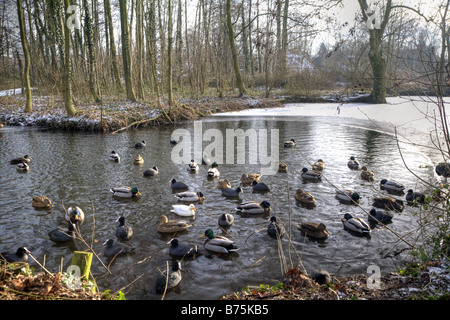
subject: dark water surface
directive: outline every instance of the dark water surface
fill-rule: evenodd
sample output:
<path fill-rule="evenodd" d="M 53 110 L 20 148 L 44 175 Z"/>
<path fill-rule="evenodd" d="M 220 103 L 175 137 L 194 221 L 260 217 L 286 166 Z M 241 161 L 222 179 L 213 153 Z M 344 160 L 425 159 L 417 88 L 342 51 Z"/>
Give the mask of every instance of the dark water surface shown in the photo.
<path fill-rule="evenodd" d="M 304 183 L 300 176 L 301 169 L 321 158 L 327 164 L 323 175 L 337 187 L 353 189 L 361 195 L 361 206 L 369 211 L 374 195 L 385 193 L 378 188 L 379 180 L 384 178 L 398 180 L 408 188 L 419 189 L 417 179 L 405 168 L 393 136 L 372 128 L 370 122 L 335 119 L 331 117 L 293 116 L 242 117 L 232 116 L 208 118 L 201 122 L 203 130 L 214 128 L 225 134 L 226 129 L 279 129 L 279 157 L 289 165 L 289 172 L 263 176 L 262 181 L 271 187 L 271 192 L 265 194 L 253 193 L 249 186 L 239 200 L 224 198 L 216 187 L 218 179 L 212 180 L 206 178 L 207 166 L 200 166 L 199 173 L 193 174 L 188 172 L 185 165 L 175 164 L 170 160 L 173 147 L 169 142 L 174 129 L 186 129 L 194 133 L 193 123 L 136 130 L 113 135 L 62 132 L 16 127 L 0 128 L 0 252 L 25 245 L 40 262 L 45 261 L 46 268 L 56 273 L 62 264 L 63 272 L 69 266 L 73 250 L 85 250 L 80 241 L 72 245 L 56 245 L 48 239 L 47 231 L 65 225 L 63 206 L 79 205 L 88 216 L 80 231 L 89 243 L 94 238 L 94 248 L 105 262 L 109 262 L 102 254 L 104 241 L 111 236 L 116 241 L 114 234 L 118 215 L 125 215 L 134 230 L 133 238 L 127 242 L 136 248 L 136 253 L 115 259 L 110 266 L 112 276 L 94 259 L 92 270 L 100 289 L 124 290 L 127 299 L 160 299 L 154 288 L 155 278 L 171 259 L 167 243 L 173 236 L 157 233 L 158 215 L 165 214 L 170 218 L 191 220 L 193 224 L 189 231 L 179 234 L 180 241 L 203 245 L 204 238 L 199 237 L 209 227 L 217 234 L 223 234 L 217 225 L 218 216 L 223 213 L 233 213 L 236 219 L 227 236 L 235 240 L 240 249 L 237 253 L 220 256 L 206 252 L 194 260 L 182 261 L 183 280 L 176 290 L 169 292 L 165 299 L 219 299 L 222 295 L 241 289 L 246 285 L 275 284 L 281 276 L 280 257 L 277 241 L 268 236 L 266 230 L 269 214 L 247 217 L 236 213 L 234 209 L 241 200 L 268 201 L 272 204 L 273 211 L 289 230 L 289 207 L 292 211 L 292 247 L 285 236 L 282 241 L 284 258 L 288 265 L 298 265 L 300 258 L 308 273 L 318 268 L 326 269 L 332 274 L 342 276 L 358 273 L 366 273 L 370 265 L 379 266 L 382 273 L 393 271 L 405 260 L 405 254 L 396 254 L 407 246 L 388 230 L 378 227 L 373 230 L 370 238 L 358 237 L 344 230 L 340 220 L 346 212 L 368 219 L 358 207 L 342 204 L 336 199 L 334 187 L 326 181 L 315 183 Z M 206 198 L 204 204 L 198 204 L 195 220 L 170 213 L 171 205 L 178 202 L 168 184 L 171 177 L 191 185 L 191 190 L 202 191 Z M 433 179 L 433 170 L 423 166 L 431 164 L 428 155 L 418 147 L 405 145 L 402 152 L 409 165 L 418 174 L 426 179 Z M 412 209 L 408 207 L 402 214 L 396 213 L 390 228 L 414 242 L 417 222 Z M 260 164 L 223 164 L 219 166 L 221 177 L 229 179 L 233 187 L 238 187 L 242 173 L 259 172 Z M 304 237 L 296 227 L 302 221 L 325 222 L 331 235 L 324 241 L 314 241 Z M 142 195 L 141 199 L 126 201 L 115 199 L 109 191 L 110 187 L 124 186 L 137 186 Z M 362 180 L 358 171 L 351 171 L 346 164 L 352 154 L 376 174 L 374 185 Z M 298 187 L 310 192 L 316 197 L 317 207 L 310 209 L 297 205 L 293 196 Z M 37 195 L 47 195 L 55 205 L 51 210 L 36 210 L 31 205 L 31 198 Z M 29 173 L 19 173 L 9 160 L 26 154 L 32 157 Z M 156 166 L 161 170 L 158 176 L 147 178 L 142 176 L 143 170 Z M 120 164 L 106 160 L 113 149 L 121 156 Z M 297 141 L 297 147 L 290 149 L 284 148 L 281 142 L 292 138 Z M 143 166 L 133 165 L 133 158 L 139 152 L 146 162 Z M 147 148 L 139 150 L 132 147 L 140 140 L 147 140 Z"/>

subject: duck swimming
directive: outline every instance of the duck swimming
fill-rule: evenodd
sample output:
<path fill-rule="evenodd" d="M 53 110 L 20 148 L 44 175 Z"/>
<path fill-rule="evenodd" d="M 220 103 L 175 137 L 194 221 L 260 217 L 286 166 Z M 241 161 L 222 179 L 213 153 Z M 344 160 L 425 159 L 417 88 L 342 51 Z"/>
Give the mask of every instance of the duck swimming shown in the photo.
<path fill-rule="evenodd" d="M 284 147 L 295 147 L 296 143 L 295 139 L 289 139 L 291 140 L 284 141 Z"/>
<path fill-rule="evenodd" d="M 156 280 L 155 284 L 155 288 L 156 292 L 160 294 L 165 292 L 166 288 L 171 289 L 175 287 L 180 283 L 182 279 L 181 268 L 181 263 L 178 261 L 174 261 L 170 270 L 169 269 L 169 274 L 167 277 L 167 270 L 164 270 L 162 274 L 159 274 Z"/>
<path fill-rule="evenodd" d="M 266 192 L 270 191 L 270 189 L 266 184 L 261 182 L 253 181 L 252 183 L 252 187 L 253 191 L 257 191 Z"/>
<path fill-rule="evenodd" d="M 301 177 L 306 180 L 315 181 L 320 181 L 322 177 L 323 176 L 319 173 L 315 171 L 310 171 L 306 168 L 303 168 L 302 171 Z"/>
<path fill-rule="evenodd" d="M 27 155 L 26 155 L 23 157 L 15 158 L 10 161 L 10 164 L 29 163 L 31 161 L 31 157 L 30 157 Z"/>
<path fill-rule="evenodd" d="M 218 164 L 215 162 L 213 162 L 211 166 L 212 167 L 208 169 L 207 174 L 208 177 L 219 177 L 220 175 L 220 173 L 218 169 Z"/>
<path fill-rule="evenodd" d="M 342 190 L 336 189 L 336 193 L 335 197 L 340 201 L 346 203 L 359 203 L 360 197 L 360 196 L 358 193 L 351 190 L 347 189 Z"/>
<path fill-rule="evenodd" d="M 48 234 L 50 240 L 56 243 L 64 243 L 73 240 L 75 235 L 74 234 L 75 226 L 71 223 L 69 223 L 68 226 L 67 230 L 57 227 L 59 228 L 49 231 Z"/>
<path fill-rule="evenodd" d="M 191 257 L 199 253 L 197 245 L 189 245 L 184 243 L 180 243 L 180 242 L 177 238 L 173 238 L 166 244 L 170 245 L 169 250 L 169 255 L 174 257 L 177 258 L 182 258 L 182 259 Z"/>
<path fill-rule="evenodd" d="M 267 232 L 269 236 L 276 238 L 281 238 L 283 237 L 285 233 L 285 229 L 283 225 L 282 224 L 278 224 L 277 219 L 275 216 L 271 216 L 273 217 L 269 218 L 269 223 L 267 227 Z"/>
<path fill-rule="evenodd" d="M 349 213 L 345 213 L 344 217 L 341 220 L 344 226 L 344 228 L 346 228 L 352 231 L 362 234 L 367 234 L 371 232 L 370 226 L 363 220 L 359 218 L 354 217 Z"/>
<path fill-rule="evenodd" d="M 298 224 L 298 228 L 301 232 L 307 236 L 318 239 L 324 239 L 328 238 L 329 234 L 329 233 L 325 224 L 321 223 L 305 222 L 303 222 Z"/>
<path fill-rule="evenodd" d="M 319 171 L 323 171 L 325 167 L 325 164 L 322 159 L 319 159 L 318 161 L 313 164 L 312 169 L 312 170 Z"/>
<path fill-rule="evenodd" d="M 301 189 L 297 189 L 296 193 L 294 194 L 294 198 L 299 202 L 303 204 L 312 206 L 316 204 L 316 200 L 312 194 L 310 192 L 304 191 Z"/>
<path fill-rule="evenodd" d="M 220 190 L 227 188 L 231 188 L 231 185 L 229 180 L 227 179 L 222 179 L 218 181 L 217 189 L 218 188 Z"/>
<path fill-rule="evenodd" d="M 166 215 L 161 215 L 158 220 L 159 222 L 157 229 L 158 232 L 163 233 L 174 233 L 184 231 L 191 227 L 192 225 L 183 220 L 169 220 Z"/>
<path fill-rule="evenodd" d="M 361 177 L 363 180 L 372 181 L 374 180 L 374 173 L 372 171 L 368 170 L 367 166 L 363 166 L 361 169 Z"/>
<path fill-rule="evenodd" d="M 177 214 L 177 215 L 184 216 L 195 216 L 195 213 L 196 209 L 193 203 L 188 206 L 186 205 L 172 205 L 173 209 L 171 210 L 170 211 Z"/>
<path fill-rule="evenodd" d="M 171 188 L 174 189 L 189 189 L 189 188 L 185 183 L 177 181 L 174 179 L 173 179 L 169 182 L 171 182 Z"/>
<path fill-rule="evenodd" d="M 242 187 L 238 187 L 235 189 L 229 188 L 225 188 L 221 191 L 223 196 L 230 197 L 235 197 L 239 196 L 240 193 L 243 193 L 243 189 Z"/>
<path fill-rule="evenodd" d="M 138 154 L 134 157 L 133 162 L 136 165 L 140 165 L 144 164 L 144 160 L 142 156 L 139 154 Z"/>
<path fill-rule="evenodd" d="M 407 192 L 406 197 L 405 197 L 408 203 L 410 204 L 415 202 L 420 203 L 424 203 L 425 201 L 425 196 L 423 193 L 419 192 L 415 192 L 411 189 L 410 188 Z"/>
<path fill-rule="evenodd" d="M 240 204 L 240 205 L 236 207 L 236 211 L 243 213 L 256 214 L 265 213 L 263 212 L 269 211 L 271 210 L 271 206 L 269 202 L 265 201 L 263 201 L 260 203 L 252 201 L 248 202 L 244 202 Z"/>
<path fill-rule="evenodd" d="M 354 156 L 351 156 L 347 164 L 348 167 L 352 170 L 359 170 L 360 165 L 358 161 L 356 160 Z"/>
<path fill-rule="evenodd" d="M 203 202 L 205 198 L 203 193 L 201 192 L 185 191 L 187 192 L 183 192 L 175 194 L 175 196 L 178 200 L 188 202 L 196 202 L 198 201 L 202 203 Z"/>
<path fill-rule="evenodd" d="M 103 244 L 105 247 L 103 254 L 108 258 L 120 255 L 124 255 L 129 253 L 134 252 L 135 249 L 131 246 L 122 243 L 118 243 L 114 244 L 114 241 L 111 239 L 107 239 Z"/>
<path fill-rule="evenodd" d="M 261 177 L 261 174 L 256 173 L 252 173 L 250 174 L 243 174 L 241 178 L 241 183 L 244 185 L 249 185 L 255 181 L 259 182 Z"/>
<path fill-rule="evenodd" d="M 368 220 L 371 223 L 376 223 L 380 222 L 384 224 L 386 223 L 390 223 L 392 221 L 393 215 L 393 214 L 387 211 L 381 210 L 377 210 L 373 208 L 369 211 Z"/>
<path fill-rule="evenodd" d="M 146 141 L 144 140 L 140 141 L 142 142 L 138 142 L 135 144 L 135 148 L 142 148 L 146 146 Z"/>
<path fill-rule="evenodd" d="M 143 173 L 144 176 L 154 176 L 158 175 L 159 171 L 159 169 L 155 166 L 152 168 L 146 169 Z"/>
<path fill-rule="evenodd" d="M 283 162 L 279 162 L 278 172 L 288 172 L 288 166 L 287 164 Z"/>
<path fill-rule="evenodd" d="M 0 259 L 4 258 L 7 262 L 11 263 L 18 262 L 28 262 L 28 254 L 31 252 L 25 247 L 19 247 L 16 252 L 12 253 L 6 251 L 0 253 Z"/>
<path fill-rule="evenodd" d="M 197 172 L 199 169 L 199 167 L 197 163 L 192 159 L 190 164 L 188 164 L 188 171 L 193 172 Z"/>
<path fill-rule="evenodd" d="M 83 223 L 85 218 L 85 215 L 82 209 L 77 206 L 70 206 L 67 210 L 65 216 L 65 220 L 70 223 L 72 224 L 79 225 Z"/>
<path fill-rule="evenodd" d="M 380 197 L 375 197 L 373 200 L 373 206 L 379 208 L 390 210 L 398 211 L 399 212 L 403 211 L 404 207 L 403 201 L 390 197 L 386 196 L 382 196 Z"/>
<path fill-rule="evenodd" d="M 119 222 L 119 224 L 116 228 L 115 234 L 118 239 L 123 240 L 129 240 L 133 234 L 133 232 L 132 227 L 126 224 L 125 218 L 124 216 L 120 216 L 116 221 L 117 222 Z"/>
<path fill-rule="evenodd" d="M 218 225 L 223 228 L 227 228 L 231 226 L 234 222 L 234 217 L 233 215 L 228 213 L 223 213 L 225 214 L 221 214 L 218 219 Z"/>
<path fill-rule="evenodd" d="M 403 192 L 404 188 L 405 189 L 404 185 L 396 181 L 392 180 L 382 179 L 380 182 L 380 188 L 388 191 L 399 192 Z"/>
<path fill-rule="evenodd" d="M 119 162 L 120 162 L 120 156 L 114 151 L 112 151 L 109 156 L 108 158 L 110 161 Z"/>
<path fill-rule="evenodd" d="M 201 236 L 202 237 L 207 237 L 206 241 L 205 239 L 204 247 L 206 250 L 218 253 L 222 253 L 226 254 L 238 251 L 238 247 L 234 244 L 234 241 L 222 236 L 215 236 L 212 230 L 211 229 L 207 229 Z"/>
<path fill-rule="evenodd" d="M 29 171 L 30 167 L 29 166 L 26 162 L 21 162 L 23 163 L 19 163 L 15 166 L 17 166 L 17 170 L 20 171 L 24 172 Z"/>
<path fill-rule="evenodd" d="M 114 187 L 116 188 L 111 188 L 110 191 L 113 195 L 114 196 L 121 198 L 128 198 L 141 196 L 141 194 L 136 187 L 130 188 L 132 187 Z"/>

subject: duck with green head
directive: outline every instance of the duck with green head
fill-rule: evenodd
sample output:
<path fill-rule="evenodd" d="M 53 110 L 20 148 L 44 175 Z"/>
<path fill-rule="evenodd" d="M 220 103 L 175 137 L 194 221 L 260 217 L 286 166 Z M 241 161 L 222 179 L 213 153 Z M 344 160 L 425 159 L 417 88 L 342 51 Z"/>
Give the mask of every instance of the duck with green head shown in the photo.
<path fill-rule="evenodd" d="M 206 250 L 218 253 L 224 253 L 226 254 L 235 252 L 239 250 L 239 248 L 235 245 L 234 241 L 231 240 L 223 236 L 215 236 L 212 230 L 213 229 L 208 229 L 200 236 L 202 237 L 206 237 L 207 239 L 205 240 L 204 247 Z"/>
<path fill-rule="evenodd" d="M 113 196 L 121 198 L 128 198 L 141 196 L 141 194 L 136 187 L 130 188 L 132 187 L 118 187 L 114 188 L 111 188 L 110 191 L 113 195 Z"/>
<path fill-rule="evenodd" d="M 212 167 L 208 169 L 207 174 L 208 177 L 219 177 L 220 175 L 220 173 L 218 169 L 218 164 L 215 162 L 213 162 L 211 166 Z"/>
<path fill-rule="evenodd" d="M 347 189 L 341 190 L 338 189 L 337 188 L 335 197 L 341 202 L 343 203 L 350 204 L 354 203 L 355 204 L 359 203 L 360 199 L 360 195 L 352 190 Z"/>
<path fill-rule="evenodd" d="M 370 226 L 363 220 L 359 218 L 355 217 L 354 217 L 349 213 L 345 213 L 344 217 L 341 220 L 345 228 L 351 231 L 362 234 L 368 234 L 372 231 L 371 230 Z"/>

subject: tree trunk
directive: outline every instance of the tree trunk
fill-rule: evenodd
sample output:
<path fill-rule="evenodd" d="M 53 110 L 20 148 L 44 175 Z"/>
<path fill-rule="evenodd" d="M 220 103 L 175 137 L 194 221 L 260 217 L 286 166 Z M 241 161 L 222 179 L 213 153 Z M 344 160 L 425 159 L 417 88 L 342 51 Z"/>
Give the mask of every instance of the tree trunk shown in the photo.
<path fill-rule="evenodd" d="M 126 0 L 119 0 L 120 10 L 121 27 L 122 41 L 122 53 L 124 73 L 125 82 L 127 98 L 128 99 L 134 102 L 136 101 L 135 92 L 134 94 L 132 83 L 132 70 L 130 48 L 129 36 L 128 17 Z"/>
<path fill-rule="evenodd" d="M 69 21 L 70 17 L 73 13 L 68 10 L 69 4 L 70 6 L 69 0 L 64 0 L 65 21 L 64 26 L 64 70 L 63 72 L 64 78 L 63 82 L 64 86 L 63 90 L 64 92 L 64 100 L 66 111 L 69 116 L 72 116 L 76 114 L 76 110 L 73 104 L 72 95 L 71 72 L 71 32 L 66 22 Z"/>
<path fill-rule="evenodd" d="M 114 34 L 114 29 L 111 12 L 110 1 L 108 0 L 104 0 L 104 3 L 105 17 L 108 21 L 109 35 L 110 47 L 111 61 L 112 59 L 113 75 L 114 79 L 117 88 L 122 89 L 122 84 L 118 66 L 116 48 Z"/>
<path fill-rule="evenodd" d="M 375 7 L 375 11 L 373 15 L 370 16 L 370 19 L 376 18 L 373 26 L 369 30 L 369 43 L 370 47 L 369 56 L 369 60 L 372 68 L 373 76 L 373 88 L 369 98 L 369 101 L 373 103 L 386 103 L 387 78 L 386 77 L 386 61 L 383 56 L 382 43 L 382 39 L 387 23 L 389 20 L 390 13 L 392 6 L 392 0 L 388 0 L 385 8 L 383 17 L 381 17 L 381 8 Z M 368 5 L 366 0 L 358 0 L 363 16 L 365 22 L 368 22 L 369 18 L 367 14 Z"/>
<path fill-rule="evenodd" d="M 171 107 L 173 105 L 173 101 L 172 82 L 172 0 L 168 0 L 168 72 L 168 81 L 167 85 L 168 99 L 168 103 Z"/>
<path fill-rule="evenodd" d="M 88 64 L 89 68 L 88 70 L 89 82 L 89 86 L 91 94 L 96 102 L 99 103 L 101 100 L 99 87 L 97 79 L 96 60 L 95 56 L 94 39 L 92 20 L 87 0 L 83 0 L 84 14 L 84 25 L 86 41 L 86 44 L 88 52 Z"/>
<path fill-rule="evenodd" d="M 32 112 L 32 101 L 30 81 L 30 77 L 29 73 L 30 69 L 30 58 L 26 39 L 25 28 L 25 22 L 23 17 L 22 6 L 22 0 L 17 0 L 17 6 L 19 23 L 20 33 L 24 57 L 25 61 L 24 76 L 24 80 L 26 88 L 26 101 L 25 112 Z"/>
<path fill-rule="evenodd" d="M 243 79 L 242 78 L 240 70 L 237 50 L 235 44 L 235 39 L 232 22 L 231 17 L 231 0 L 226 0 L 226 8 L 227 30 L 228 34 L 230 43 L 231 55 L 232 53 L 233 66 L 240 97 L 246 97 L 248 96 Z"/>
<path fill-rule="evenodd" d="M 138 90 L 137 93 L 139 99 L 144 99 L 143 82 L 143 13 L 142 15 L 143 9 L 143 5 L 142 1 L 136 1 L 136 37 L 135 35 L 136 43 L 136 62 L 137 60 L 136 66 L 138 70 L 137 81 Z"/>

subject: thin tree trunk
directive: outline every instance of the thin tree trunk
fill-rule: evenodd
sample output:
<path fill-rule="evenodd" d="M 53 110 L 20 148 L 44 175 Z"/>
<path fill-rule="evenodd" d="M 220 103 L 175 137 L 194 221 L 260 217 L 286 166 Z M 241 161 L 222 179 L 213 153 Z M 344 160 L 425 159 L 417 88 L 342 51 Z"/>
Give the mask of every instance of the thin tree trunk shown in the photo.
<path fill-rule="evenodd" d="M 246 97 L 248 96 L 243 79 L 242 78 L 240 70 L 237 50 L 235 44 L 235 39 L 232 22 L 231 17 L 231 0 L 226 0 L 226 9 L 227 29 L 230 43 L 231 55 L 232 53 L 233 66 L 240 97 Z"/>
<path fill-rule="evenodd" d="M 114 33 L 114 29 L 111 12 L 110 1 L 108 0 L 104 0 L 104 4 L 105 16 L 108 22 L 109 35 L 110 47 L 111 60 L 113 69 L 113 75 L 115 83 L 117 88 L 122 89 L 122 84 L 118 66 L 116 49 Z"/>
<path fill-rule="evenodd" d="M 136 99 L 135 92 L 134 94 L 132 83 L 132 70 L 130 48 L 129 36 L 128 17 L 127 8 L 126 4 L 127 0 L 119 0 L 120 10 L 121 27 L 122 41 L 122 53 L 124 73 L 125 82 L 127 98 L 128 99 L 134 102 Z"/>
<path fill-rule="evenodd" d="M 168 103 L 171 107 L 173 105 L 173 101 L 172 82 L 172 0 L 168 0 L 168 72 L 168 86 L 167 90 L 168 94 Z"/>
<path fill-rule="evenodd" d="M 71 47 L 71 37 L 70 30 L 68 27 L 67 23 L 64 23 L 64 73 L 63 71 L 64 77 L 64 100 L 66 111 L 69 116 L 75 116 L 76 110 L 73 104 L 72 95 L 71 72 L 71 53 L 70 55 Z M 69 5 L 70 5 L 69 0 L 64 0 L 65 22 L 69 21 L 72 14 L 68 9 Z"/>
<path fill-rule="evenodd" d="M 26 101 L 25 112 L 32 112 L 32 101 L 30 81 L 30 58 L 26 39 L 25 28 L 25 23 L 22 10 L 22 0 L 17 0 L 17 6 L 19 23 L 20 33 L 23 51 L 25 62 L 24 75 L 24 79 L 26 87 Z"/>
<path fill-rule="evenodd" d="M 87 0 L 83 0 L 84 14 L 84 25 L 86 41 L 86 44 L 88 52 L 88 62 L 89 70 L 88 68 L 89 84 L 90 92 L 94 99 L 97 103 L 101 102 L 100 93 L 97 77 L 96 62 L 96 58 L 94 44 L 94 36 L 93 29 L 92 20 L 89 7 Z"/>

